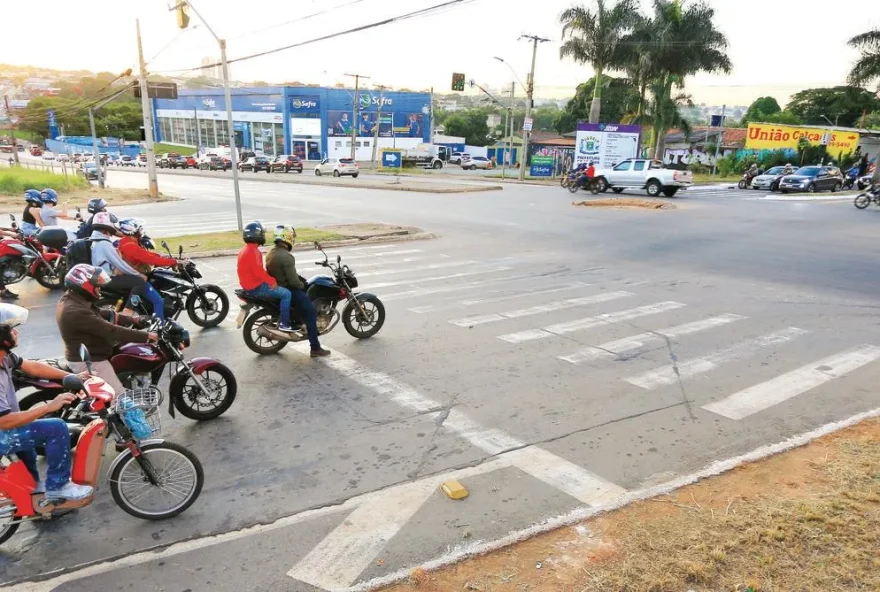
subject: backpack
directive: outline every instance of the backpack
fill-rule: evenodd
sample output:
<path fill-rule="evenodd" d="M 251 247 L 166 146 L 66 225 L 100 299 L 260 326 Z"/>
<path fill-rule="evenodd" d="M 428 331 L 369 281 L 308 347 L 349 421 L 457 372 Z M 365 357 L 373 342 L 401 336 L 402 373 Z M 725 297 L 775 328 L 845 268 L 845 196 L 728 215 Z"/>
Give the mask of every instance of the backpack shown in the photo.
<path fill-rule="evenodd" d="M 68 243 L 66 256 L 67 270 L 78 264 L 83 264 L 92 265 L 91 257 L 92 239 L 78 239 Z"/>

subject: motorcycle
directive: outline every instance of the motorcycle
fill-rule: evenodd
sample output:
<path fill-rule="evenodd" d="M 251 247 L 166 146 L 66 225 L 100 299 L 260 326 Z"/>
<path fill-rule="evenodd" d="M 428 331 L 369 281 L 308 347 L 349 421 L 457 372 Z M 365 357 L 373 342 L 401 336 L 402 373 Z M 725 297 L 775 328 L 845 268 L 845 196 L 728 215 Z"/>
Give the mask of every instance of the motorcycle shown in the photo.
<path fill-rule="evenodd" d="M 17 283 L 27 277 L 32 277 L 42 286 L 51 290 L 59 289 L 63 286 L 63 282 L 66 271 L 66 261 L 61 252 L 55 248 L 46 248 L 41 242 L 41 238 L 45 239 L 54 230 L 63 230 L 56 227 L 45 227 L 32 236 L 26 236 L 20 231 L 14 215 L 10 215 L 12 229 L 18 232 L 19 238 L 3 238 L 0 242 L 0 274 L 5 285 Z"/>
<path fill-rule="evenodd" d="M 738 189 L 747 189 L 751 184 L 755 177 L 760 175 L 764 172 L 759 169 L 754 175 L 750 171 L 746 171 L 741 179 L 738 183 Z"/>
<path fill-rule="evenodd" d="M 165 317 L 176 321 L 185 309 L 193 323 L 202 328 L 216 327 L 227 317 L 229 310 L 229 300 L 224 290 L 218 286 L 211 284 L 200 284 L 196 281 L 203 277 L 193 261 L 189 260 L 175 270 L 160 268 L 154 269 L 148 276 L 148 282 L 163 296 Z M 119 313 L 124 307 L 127 294 L 115 293 L 105 288 L 102 298 L 98 302 L 99 307 L 113 306 Z M 171 257 L 171 250 L 163 240 L 162 245 Z M 181 244 L 178 254 L 178 259 L 183 259 L 183 248 Z"/>
<path fill-rule="evenodd" d="M 142 409 L 143 401 L 135 394 L 126 394 L 116 397 L 112 388 L 99 378 L 92 377 L 83 382 L 77 375 L 68 375 L 63 381 L 64 390 L 81 396 L 74 409 L 95 414 L 79 436 L 72 460 L 72 481 L 81 485 L 96 486 L 104 455 L 106 438 L 111 437 L 116 440 L 116 449 L 119 453 L 111 463 L 107 473 L 111 493 L 118 506 L 128 514 L 146 520 L 158 520 L 174 517 L 188 509 L 200 495 L 204 482 L 203 468 L 197 457 L 184 446 L 149 437 L 155 429 Z M 37 483 L 22 461 L 13 454 L 0 456 L 0 545 L 13 536 L 23 522 L 49 519 L 57 514 L 90 505 L 95 495 L 81 500 L 48 500 L 43 493 L 34 493 Z M 88 350 L 81 345 L 81 357 L 90 366 Z"/>
<path fill-rule="evenodd" d="M 843 187 L 846 190 L 851 190 L 856 183 L 858 179 L 858 167 L 854 167 L 849 169 L 844 176 Z"/>
<path fill-rule="evenodd" d="M 191 344 L 188 332 L 176 321 L 167 320 L 163 323 L 156 318 L 149 329 L 159 336 L 158 343 L 134 343 L 116 346 L 110 362 L 120 381 L 127 389 L 152 391 L 156 394 L 157 407 L 162 404 L 163 395 L 158 384 L 166 367 L 172 365 L 169 389 L 168 411 L 172 418 L 176 417 L 175 409 L 183 416 L 196 421 L 207 421 L 219 417 L 231 407 L 237 394 L 237 381 L 232 371 L 218 360 L 202 357 L 185 360 L 182 352 Z M 55 381 L 31 377 L 16 369 L 13 376 L 13 383 L 16 390 L 27 387 L 33 387 L 37 390 L 21 398 L 18 404 L 23 411 L 52 400 L 64 387 Z M 57 416 L 71 423 L 82 423 L 84 419 L 91 422 L 91 416 L 74 418 L 62 413 Z M 46 362 L 67 371 L 71 371 L 63 360 L 46 360 Z M 140 300 L 136 295 L 133 299 L 133 306 L 140 306 Z"/>
<path fill-rule="evenodd" d="M 875 205 L 880 206 L 880 188 L 872 192 L 869 190 L 855 197 L 854 202 L 855 207 L 859 209 L 865 209 L 873 201 Z"/>
<path fill-rule="evenodd" d="M 591 194 L 595 195 L 599 193 L 599 187 L 596 178 L 587 178 L 585 174 L 581 173 L 566 187 L 571 193 L 575 193 L 580 189 L 589 190 Z"/>
<path fill-rule="evenodd" d="M 872 174 L 868 174 L 863 176 L 858 179 L 857 183 L 857 187 L 860 191 L 864 190 L 868 188 L 872 185 Z"/>
<path fill-rule="evenodd" d="M 323 335 L 330 332 L 339 323 L 340 315 L 336 308 L 340 301 L 345 301 L 346 305 L 341 314 L 343 325 L 348 333 L 358 339 L 370 338 L 380 331 L 385 321 L 384 305 L 376 295 L 369 293 L 357 293 L 353 290 L 359 286 L 354 272 L 341 262 L 341 256 L 337 256 L 335 264 L 331 261 L 321 245 L 315 241 L 315 246 L 324 256 L 324 261 L 315 264 L 329 269 L 332 275 L 318 275 L 306 281 L 306 294 L 316 310 L 318 334 Z M 243 335 L 246 345 L 257 354 L 266 355 L 277 353 L 289 343 L 306 339 L 305 331 L 293 333 L 282 333 L 277 330 L 280 313 L 278 301 L 251 296 L 243 290 L 236 290 L 235 294 L 242 302 L 236 321 L 237 328 L 243 328 Z"/>

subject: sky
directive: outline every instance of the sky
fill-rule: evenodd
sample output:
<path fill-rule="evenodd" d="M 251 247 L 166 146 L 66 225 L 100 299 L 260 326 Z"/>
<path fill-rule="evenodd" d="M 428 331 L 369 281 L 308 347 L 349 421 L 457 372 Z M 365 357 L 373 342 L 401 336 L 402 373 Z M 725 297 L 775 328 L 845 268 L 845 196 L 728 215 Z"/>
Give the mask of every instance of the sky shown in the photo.
<path fill-rule="evenodd" d="M 574 0 L 464 0 L 426 15 L 232 64 L 231 74 L 235 80 L 276 82 L 297 81 L 329 85 L 353 80 L 344 75 L 356 73 L 370 76 L 362 84 L 449 92 L 451 72 L 460 72 L 493 91 L 508 87 L 516 75 L 524 83 L 531 61 L 531 43 L 519 39 L 521 34 L 539 35 L 551 40 L 538 46 L 535 81 L 537 98 L 564 98 L 573 95 L 574 86 L 593 75 L 590 66 L 559 59 L 560 35 L 558 16 Z M 801 0 L 707 0 L 716 11 L 716 24 L 728 37 L 734 70 L 730 75 L 700 74 L 688 80 L 687 89 L 696 103 L 746 105 L 759 96 L 772 95 L 784 104 L 790 95 L 804 88 L 842 84 L 857 53 L 845 45 L 851 36 L 880 26 L 880 10 L 875 0 L 840 0 L 811 7 Z M 193 13 L 190 28 L 179 31 L 174 14 L 167 9 L 173 0 L 92 0 L 85 4 L 68 0 L 8 1 L 4 3 L 4 40 L 0 47 L 0 63 L 25 64 L 59 69 L 121 72 L 137 64 L 135 19 L 139 17 L 149 71 L 172 75 L 200 65 L 202 57 L 220 57 L 216 40 Z M 449 0 L 192 0 L 215 33 L 226 40 L 229 60 L 274 48 L 299 43 L 440 4 Z M 640 0 L 646 12 L 651 0 Z M 511 68 L 496 60 L 500 56 Z M 525 94 L 517 83 L 517 94 Z"/>

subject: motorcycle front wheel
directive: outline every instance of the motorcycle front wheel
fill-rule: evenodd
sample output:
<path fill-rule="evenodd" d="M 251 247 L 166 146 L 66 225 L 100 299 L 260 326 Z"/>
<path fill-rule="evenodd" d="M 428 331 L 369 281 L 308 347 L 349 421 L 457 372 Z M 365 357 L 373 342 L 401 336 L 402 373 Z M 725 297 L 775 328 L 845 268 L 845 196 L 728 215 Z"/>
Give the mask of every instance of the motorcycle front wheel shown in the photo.
<path fill-rule="evenodd" d="M 218 286 L 208 284 L 200 287 L 202 294 L 192 291 L 186 301 L 187 313 L 193 323 L 200 327 L 207 328 L 218 326 L 227 317 L 229 310 L 229 300 L 224 290 Z"/>
<path fill-rule="evenodd" d="M 249 349 L 260 355 L 268 355 L 277 354 L 287 345 L 287 341 L 273 339 L 267 334 L 262 336 L 259 332 L 260 328 L 266 325 L 272 326 L 278 322 L 278 315 L 266 309 L 259 309 L 248 317 L 242 328 L 244 340 Z"/>
<path fill-rule="evenodd" d="M 64 283 L 64 279 L 67 270 L 65 261 L 60 259 L 55 268 L 54 272 L 46 265 L 39 265 L 35 272 L 34 279 L 42 286 L 51 290 L 56 290 L 62 288 Z"/>
<path fill-rule="evenodd" d="M 217 364 L 197 376 L 208 392 L 204 392 L 189 374 L 183 370 L 179 380 L 174 380 L 169 390 L 174 406 L 181 415 L 196 421 L 206 421 L 214 419 L 226 412 L 234 402 L 237 392 L 237 381 L 231 370 L 222 364 Z"/>
<path fill-rule="evenodd" d="M 356 306 L 349 302 L 342 313 L 343 324 L 347 332 L 355 338 L 364 339 L 374 336 L 383 326 L 385 319 L 385 309 L 381 301 L 376 296 L 370 296 L 363 299 L 359 299 L 363 312 Z"/>
<path fill-rule="evenodd" d="M 147 520 L 160 520 L 174 517 L 189 508 L 199 496 L 204 483 L 203 469 L 199 460 L 192 452 L 180 445 L 169 442 L 142 445 L 140 457 L 134 457 L 128 449 L 123 454 L 128 456 L 116 466 L 109 478 L 112 496 L 117 505 L 132 516 Z M 154 474 L 157 481 L 155 485 L 150 482 L 147 473 L 148 469 Z"/>
<path fill-rule="evenodd" d="M 859 209 L 863 209 L 867 208 L 871 201 L 870 197 L 866 194 L 860 194 L 854 198 L 854 203 L 855 207 Z"/>

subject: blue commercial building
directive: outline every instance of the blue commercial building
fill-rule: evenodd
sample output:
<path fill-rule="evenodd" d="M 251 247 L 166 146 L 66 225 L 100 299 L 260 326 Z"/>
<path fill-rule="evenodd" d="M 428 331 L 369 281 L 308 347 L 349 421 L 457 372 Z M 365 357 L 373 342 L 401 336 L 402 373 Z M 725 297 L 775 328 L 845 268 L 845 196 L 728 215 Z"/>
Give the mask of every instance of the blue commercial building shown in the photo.
<path fill-rule="evenodd" d="M 357 130 L 356 155 L 359 160 L 371 160 L 375 142 L 380 147 L 410 148 L 431 141 L 431 94 L 424 92 L 379 92 L 372 90 L 359 90 L 356 104 L 354 89 L 306 87 L 259 87 L 232 89 L 233 132 L 236 146 L 271 156 L 295 154 L 310 161 L 328 157 L 347 157 L 351 156 L 352 126 Z M 223 89 L 188 90 L 180 89 L 178 99 L 153 99 L 154 133 L 158 141 L 202 149 L 229 146 L 229 134 Z M 374 137 L 378 126 L 378 141 Z"/>

